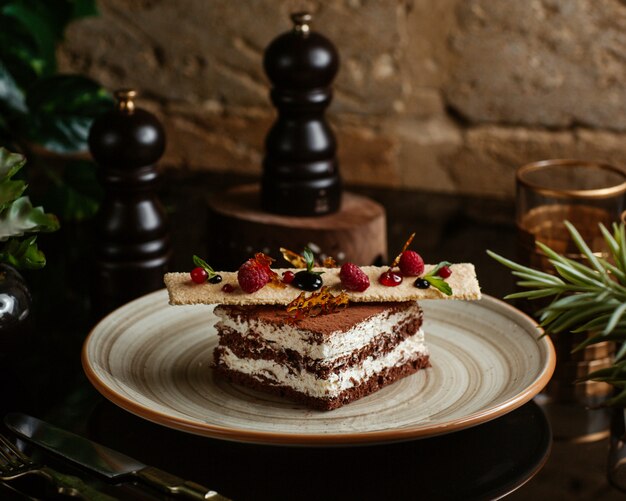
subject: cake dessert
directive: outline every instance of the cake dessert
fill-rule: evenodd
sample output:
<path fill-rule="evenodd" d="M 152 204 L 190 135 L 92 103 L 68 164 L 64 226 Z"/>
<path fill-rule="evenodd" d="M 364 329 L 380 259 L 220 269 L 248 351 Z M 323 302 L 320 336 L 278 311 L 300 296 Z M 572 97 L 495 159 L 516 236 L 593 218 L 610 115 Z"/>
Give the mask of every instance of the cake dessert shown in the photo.
<path fill-rule="evenodd" d="M 189 273 L 168 273 L 165 278 L 171 304 L 216 304 L 214 311 L 219 320 L 215 326 L 219 340 L 213 355 L 213 368 L 217 376 L 255 389 L 280 395 L 318 410 L 332 410 L 377 391 L 385 386 L 430 366 L 431 361 L 422 328 L 423 314 L 418 301 L 436 299 L 480 299 L 480 290 L 473 265 L 469 263 L 426 265 L 417 253 L 405 250 L 411 239 L 390 267 L 360 267 L 348 262 L 341 267 L 314 267 L 311 255 L 290 261 L 297 269 L 270 269 L 271 259 L 260 253 L 241 265 L 238 272 L 216 272 L 196 256 L 198 267 Z"/>
<path fill-rule="evenodd" d="M 216 372 L 232 381 L 256 389 L 281 395 L 316 409 L 332 410 L 374 392 L 429 365 L 429 358 L 422 329 L 422 312 L 416 301 L 382 303 L 361 303 L 331 314 L 304 318 L 296 324 L 289 321 L 285 310 L 270 306 L 254 306 L 248 307 L 220 305 L 213 310 L 220 320 L 216 326 L 219 337 L 219 344 L 214 353 Z"/>

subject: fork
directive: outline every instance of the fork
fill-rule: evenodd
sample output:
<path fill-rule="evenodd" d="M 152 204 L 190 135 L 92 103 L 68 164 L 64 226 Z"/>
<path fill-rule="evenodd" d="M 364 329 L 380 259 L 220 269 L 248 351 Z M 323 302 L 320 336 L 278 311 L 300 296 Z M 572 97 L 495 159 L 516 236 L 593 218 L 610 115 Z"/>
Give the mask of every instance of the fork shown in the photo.
<path fill-rule="evenodd" d="M 7 438 L 0 434 L 0 480 L 8 481 L 28 475 L 36 475 L 43 478 L 56 489 L 56 493 L 88 501 L 115 501 L 115 499 L 87 485 L 78 477 L 61 473 L 43 464 L 38 463 L 23 453 Z"/>

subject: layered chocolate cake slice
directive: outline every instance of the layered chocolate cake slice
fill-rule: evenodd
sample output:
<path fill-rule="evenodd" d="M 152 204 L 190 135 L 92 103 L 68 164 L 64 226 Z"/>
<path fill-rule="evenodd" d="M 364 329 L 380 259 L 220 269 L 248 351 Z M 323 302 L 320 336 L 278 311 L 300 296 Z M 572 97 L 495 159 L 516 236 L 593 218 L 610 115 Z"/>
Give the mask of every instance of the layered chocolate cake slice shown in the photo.
<path fill-rule="evenodd" d="M 168 273 L 165 278 L 171 304 L 216 304 L 215 311 L 219 319 L 216 327 L 220 341 L 214 353 L 214 369 L 217 375 L 256 389 L 281 395 L 319 410 L 331 410 L 370 394 L 431 364 L 422 329 L 422 311 L 416 301 L 429 300 L 477 300 L 481 294 L 474 267 L 471 263 L 425 265 L 417 252 L 405 251 L 412 237 L 390 267 L 358 266 L 347 262 L 341 267 L 312 267 L 312 259 L 307 259 L 307 268 L 270 269 L 271 258 L 259 253 L 244 263 L 237 272 L 217 272 L 198 259 L 203 274 Z M 295 279 L 304 274 L 307 281 L 299 282 Z"/>
<path fill-rule="evenodd" d="M 304 318 L 295 323 L 290 321 L 284 309 L 268 306 L 217 306 L 214 311 L 220 319 L 216 326 L 219 336 L 219 344 L 215 351 L 215 371 L 230 380 L 256 389 L 281 395 L 320 410 L 331 410 L 370 394 L 391 383 L 430 365 L 422 328 L 422 312 L 416 301 L 399 302 L 351 304 L 348 308 L 331 314 Z"/>

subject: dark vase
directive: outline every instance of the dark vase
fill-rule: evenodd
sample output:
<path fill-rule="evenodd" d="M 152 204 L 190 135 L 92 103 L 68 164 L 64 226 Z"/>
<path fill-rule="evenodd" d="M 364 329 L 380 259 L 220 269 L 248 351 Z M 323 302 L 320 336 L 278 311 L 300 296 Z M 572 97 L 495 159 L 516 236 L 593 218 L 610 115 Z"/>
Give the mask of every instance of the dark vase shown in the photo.
<path fill-rule="evenodd" d="M 31 324 L 32 297 L 23 277 L 15 268 L 6 264 L 0 264 L 0 352 L 8 352 L 20 345 L 21 341 L 25 339 L 30 332 Z"/>

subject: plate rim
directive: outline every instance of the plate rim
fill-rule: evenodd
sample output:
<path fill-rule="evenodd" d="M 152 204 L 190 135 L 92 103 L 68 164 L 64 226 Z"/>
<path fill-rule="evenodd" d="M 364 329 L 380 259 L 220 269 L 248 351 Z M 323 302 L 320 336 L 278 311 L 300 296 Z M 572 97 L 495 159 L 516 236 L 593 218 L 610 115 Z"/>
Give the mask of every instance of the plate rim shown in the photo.
<path fill-rule="evenodd" d="M 102 324 L 114 317 L 134 308 L 135 303 L 148 300 L 151 296 L 163 295 L 166 289 L 161 289 L 140 297 L 116 309 L 101 319 L 90 331 L 83 343 L 81 351 L 81 363 L 86 377 L 99 393 L 115 405 L 143 419 L 174 429 L 210 438 L 239 442 L 272 445 L 291 445 L 320 446 L 389 443 L 431 437 L 458 431 L 491 421 L 516 409 L 528 402 L 546 386 L 553 374 L 556 363 L 556 355 L 554 345 L 548 336 L 542 336 L 536 341 L 543 344 L 547 357 L 537 378 L 519 393 L 498 404 L 456 419 L 435 425 L 388 429 L 375 431 L 321 434 L 317 433 L 284 433 L 260 431 L 220 426 L 208 423 L 201 424 L 191 420 L 164 413 L 137 402 L 117 392 L 101 379 L 91 365 L 88 352 L 89 344 Z M 483 293 L 481 300 L 498 306 L 534 325 L 540 334 L 544 332 L 532 317 L 502 300 Z"/>

